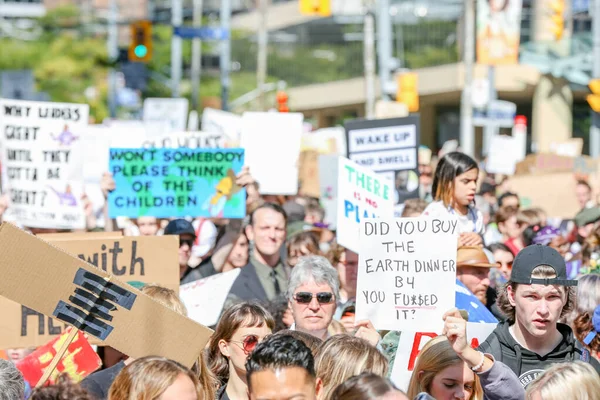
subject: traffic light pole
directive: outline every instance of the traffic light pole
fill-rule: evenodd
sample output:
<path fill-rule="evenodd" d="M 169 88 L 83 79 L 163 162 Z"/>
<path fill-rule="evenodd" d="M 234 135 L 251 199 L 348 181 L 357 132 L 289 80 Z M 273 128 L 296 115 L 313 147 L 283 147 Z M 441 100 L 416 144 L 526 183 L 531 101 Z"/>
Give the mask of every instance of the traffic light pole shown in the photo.
<path fill-rule="evenodd" d="M 229 105 L 228 106 L 230 83 L 231 53 L 231 36 L 230 31 L 231 9 L 231 0 L 221 0 L 220 17 L 221 29 L 229 34 L 227 36 L 221 43 L 220 67 L 221 71 L 221 106 L 222 110 L 228 111 Z"/>
<path fill-rule="evenodd" d="M 594 7 L 593 18 L 593 24 L 592 28 L 593 32 L 593 63 L 592 78 L 596 79 L 600 78 L 600 0 L 596 0 L 592 2 Z M 600 113 L 592 111 L 592 121 L 590 129 L 590 156 L 595 158 L 600 156 Z"/>
<path fill-rule="evenodd" d="M 193 38 L 192 43 L 191 77 L 192 91 L 192 110 L 198 110 L 199 106 L 199 97 L 201 74 L 201 63 L 202 51 L 201 47 L 202 43 L 200 38 Z M 193 25 L 198 28 L 202 26 L 202 20 L 203 0 L 193 0 Z"/>
<path fill-rule="evenodd" d="M 107 50 L 110 62 L 115 62 L 118 57 L 118 28 L 117 21 L 118 17 L 117 0 L 110 0 L 109 7 L 108 32 L 107 39 Z M 116 118 L 117 110 L 117 95 L 116 80 L 117 73 L 114 67 L 111 67 L 108 75 L 108 96 L 109 114 L 111 118 Z"/>
<path fill-rule="evenodd" d="M 172 96 L 174 98 L 180 98 L 180 85 L 182 70 L 182 38 L 174 34 L 173 33 L 171 47 L 171 74 Z M 182 0 L 172 0 L 172 19 L 171 21 L 173 28 L 181 26 L 183 22 Z"/>
<path fill-rule="evenodd" d="M 460 146 L 463 152 L 473 157 L 475 153 L 475 147 L 473 123 L 472 91 L 473 73 L 475 57 L 475 0 L 465 0 L 464 5 L 465 9 L 464 24 L 465 28 L 463 61 L 464 69 L 464 80 L 463 89 L 461 97 L 460 128 Z"/>
<path fill-rule="evenodd" d="M 389 101 L 390 97 L 384 88 L 392 82 L 390 69 L 392 56 L 392 23 L 390 13 L 390 0 L 377 0 L 376 4 L 378 9 L 377 22 L 378 41 L 377 42 L 379 62 L 379 73 L 382 99 Z"/>

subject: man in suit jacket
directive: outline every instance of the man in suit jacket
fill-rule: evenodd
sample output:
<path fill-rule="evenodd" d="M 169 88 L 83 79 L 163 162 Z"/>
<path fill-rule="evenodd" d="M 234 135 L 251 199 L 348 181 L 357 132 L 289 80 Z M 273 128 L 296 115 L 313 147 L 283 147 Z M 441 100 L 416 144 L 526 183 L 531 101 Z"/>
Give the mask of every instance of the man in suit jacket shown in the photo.
<path fill-rule="evenodd" d="M 254 245 L 248 264 L 242 268 L 240 274 L 233 283 L 225 303 L 226 307 L 237 302 L 254 300 L 263 301 L 269 301 L 286 292 L 288 283 L 287 272 L 281 260 L 281 249 L 285 241 L 286 235 L 287 215 L 281 206 L 273 203 L 264 203 L 251 214 L 249 223 L 246 227 L 246 234 L 249 240 Z"/>

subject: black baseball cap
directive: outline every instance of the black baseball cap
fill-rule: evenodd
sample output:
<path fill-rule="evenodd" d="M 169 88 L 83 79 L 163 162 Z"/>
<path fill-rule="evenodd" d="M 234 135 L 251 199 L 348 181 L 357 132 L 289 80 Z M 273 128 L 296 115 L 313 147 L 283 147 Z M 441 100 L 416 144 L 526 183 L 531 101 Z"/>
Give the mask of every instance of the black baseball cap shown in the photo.
<path fill-rule="evenodd" d="M 191 223 L 184 219 L 177 219 L 170 221 L 164 230 L 164 235 L 177 235 L 188 234 L 196 237 L 196 233 Z"/>
<path fill-rule="evenodd" d="M 565 260 L 555 249 L 544 245 L 536 244 L 527 247 L 521 250 L 515 258 L 512 266 L 510 281 L 514 283 L 525 284 L 529 285 L 534 284 L 548 285 L 577 286 L 577 281 L 567 279 L 567 272 Z M 534 269 L 542 265 L 546 265 L 554 269 L 556 276 L 555 278 L 532 278 L 531 276 Z"/>

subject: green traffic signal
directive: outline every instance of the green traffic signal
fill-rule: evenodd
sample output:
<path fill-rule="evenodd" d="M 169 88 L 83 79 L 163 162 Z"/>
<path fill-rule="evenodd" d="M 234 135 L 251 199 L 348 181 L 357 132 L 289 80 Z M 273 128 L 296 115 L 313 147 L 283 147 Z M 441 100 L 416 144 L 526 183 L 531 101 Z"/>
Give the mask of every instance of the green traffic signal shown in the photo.
<path fill-rule="evenodd" d="M 140 45 L 142 44 L 138 45 L 134 48 L 134 52 L 135 56 L 139 58 L 143 58 L 147 55 L 148 51 L 147 47 L 144 45 Z"/>

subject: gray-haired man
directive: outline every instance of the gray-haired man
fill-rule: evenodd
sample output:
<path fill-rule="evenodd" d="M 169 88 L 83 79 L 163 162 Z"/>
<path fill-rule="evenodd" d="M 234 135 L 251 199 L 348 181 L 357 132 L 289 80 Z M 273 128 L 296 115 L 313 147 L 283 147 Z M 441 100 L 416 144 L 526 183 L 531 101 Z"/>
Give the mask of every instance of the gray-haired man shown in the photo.
<path fill-rule="evenodd" d="M 25 387 L 24 380 L 20 372 L 13 363 L 7 360 L 0 359 L 0 400 L 20 400 L 24 399 L 24 395 Z"/>

